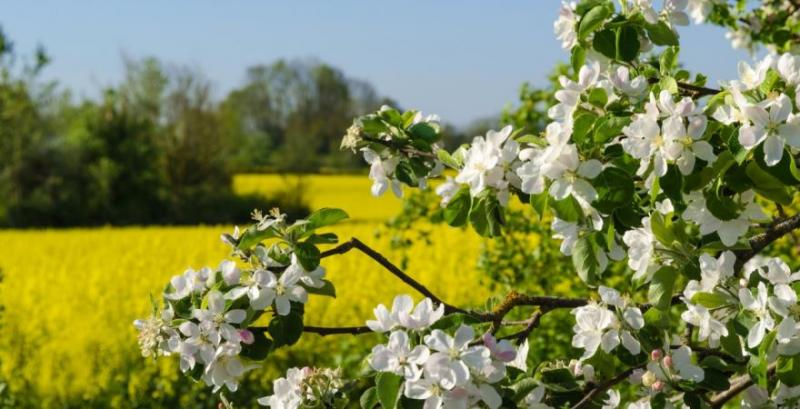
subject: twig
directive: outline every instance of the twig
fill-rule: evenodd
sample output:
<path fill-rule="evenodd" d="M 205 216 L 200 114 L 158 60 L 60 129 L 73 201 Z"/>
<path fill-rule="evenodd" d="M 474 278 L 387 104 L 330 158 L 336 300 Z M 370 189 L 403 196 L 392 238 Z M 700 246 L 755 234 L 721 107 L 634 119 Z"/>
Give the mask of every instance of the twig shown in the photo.
<path fill-rule="evenodd" d="M 753 378 L 749 375 L 744 375 L 738 378 L 734 381 L 729 389 L 714 396 L 709 403 L 711 408 L 721 408 L 725 403 L 734 398 L 740 393 L 754 384 Z M 770 377 L 774 375 L 776 369 L 777 363 L 771 363 L 767 370 L 767 376 Z"/>
<path fill-rule="evenodd" d="M 800 213 L 791 217 L 781 221 L 768 228 L 765 232 L 756 235 L 749 239 L 750 250 L 741 250 L 736 252 L 737 264 L 736 269 L 739 270 L 745 262 L 749 260 L 770 244 L 794 230 L 800 227 Z"/>
<path fill-rule="evenodd" d="M 597 396 L 606 391 L 606 390 L 623 381 L 627 378 L 636 370 L 643 368 L 640 366 L 630 368 L 623 372 L 605 381 L 598 384 L 588 391 L 579 402 L 572 407 L 572 409 L 578 409 L 586 406 Z"/>
<path fill-rule="evenodd" d="M 345 334 L 358 335 L 371 332 L 371 328 L 364 326 L 336 327 L 328 327 L 308 326 L 304 326 L 303 330 L 304 332 L 317 334 L 321 336 L 332 335 Z"/>
<path fill-rule="evenodd" d="M 357 249 L 375 261 L 406 284 L 413 288 L 426 297 L 430 298 L 435 303 L 445 305 L 445 313 L 458 313 L 471 314 L 467 311 L 449 304 L 443 301 L 422 284 L 412 278 L 378 252 L 368 246 L 356 238 L 351 238 L 350 240 L 321 253 L 322 258 L 337 254 L 344 254 L 353 249 Z"/>
<path fill-rule="evenodd" d="M 715 95 L 721 92 L 721 90 L 696 85 L 684 82 L 676 81 L 677 87 L 681 90 L 690 92 L 695 94 L 696 97 L 701 97 L 706 96 Z M 652 84 L 657 83 L 661 80 L 658 78 L 651 78 L 647 81 Z"/>
<path fill-rule="evenodd" d="M 502 337 L 499 339 L 511 339 L 515 340 L 518 344 L 522 343 L 530 334 L 533 330 L 538 327 L 542 317 L 545 314 L 550 311 L 547 309 L 541 309 L 534 312 L 528 320 L 526 320 L 527 324 L 526 324 L 525 328 L 515 333 L 510 334 Z"/>

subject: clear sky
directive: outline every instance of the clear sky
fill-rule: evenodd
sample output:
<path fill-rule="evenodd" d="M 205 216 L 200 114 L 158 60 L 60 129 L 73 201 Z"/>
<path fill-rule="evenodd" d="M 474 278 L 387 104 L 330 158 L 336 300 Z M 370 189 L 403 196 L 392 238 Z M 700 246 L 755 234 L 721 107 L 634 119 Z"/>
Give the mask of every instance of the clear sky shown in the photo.
<path fill-rule="evenodd" d="M 543 85 L 546 73 L 556 61 L 568 59 L 553 36 L 552 24 L 558 10 L 559 0 L 439 0 L 418 0 L 398 2 L 341 0 L 277 1 L 134 0 L 32 1 L 5 1 L 0 23 L 22 53 L 31 54 L 38 43 L 44 45 L 54 61 L 43 74 L 76 91 L 79 96 L 96 97 L 102 87 L 119 81 L 122 73 L 122 54 L 134 57 L 155 56 L 167 62 L 197 67 L 213 80 L 217 97 L 240 84 L 246 67 L 283 58 L 317 58 L 341 68 L 350 76 L 371 82 L 380 93 L 392 97 L 406 107 L 438 113 L 446 120 L 459 125 L 499 112 L 503 106 L 516 100 L 519 85 L 525 81 Z M 715 27 L 681 28 L 683 49 L 681 59 L 689 69 L 707 72 L 713 81 L 735 77 L 737 60 L 750 58 L 744 51 L 732 49 L 722 30 Z"/>

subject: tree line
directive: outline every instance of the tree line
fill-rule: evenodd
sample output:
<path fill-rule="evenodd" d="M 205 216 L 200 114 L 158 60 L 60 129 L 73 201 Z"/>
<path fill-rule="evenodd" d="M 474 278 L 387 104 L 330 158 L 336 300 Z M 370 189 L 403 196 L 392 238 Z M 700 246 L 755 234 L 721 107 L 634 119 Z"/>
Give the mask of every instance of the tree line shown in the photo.
<path fill-rule="evenodd" d="M 230 187 L 235 172 L 306 172 L 356 170 L 363 166 L 358 159 L 339 150 L 339 140 L 354 116 L 393 102 L 379 95 L 369 83 L 347 77 L 341 70 L 315 60 L 293 61 L 281 60 L 248 68 L 242 85 L 218 99 L 212 94 L 213 83 L 198 70 L 167 64 L 154 58 L 124 59 L 124 78 L 117 84 L 103 89 L 101 98 L 79 100 L 57 83 L 39 80 L 41 71 L 50 62 L 46 53 L 38 49 L 33 59 L 20 57 L 6 36 L 0 35 L 0 178 L 0 226 L 16 227 L 45 226 L 224 223 L 246 220 L 251 209 L 279 205 L 291 215 L 305 213 L 302 203 L 289 203 L 280 197 L 237 196 Z"/>

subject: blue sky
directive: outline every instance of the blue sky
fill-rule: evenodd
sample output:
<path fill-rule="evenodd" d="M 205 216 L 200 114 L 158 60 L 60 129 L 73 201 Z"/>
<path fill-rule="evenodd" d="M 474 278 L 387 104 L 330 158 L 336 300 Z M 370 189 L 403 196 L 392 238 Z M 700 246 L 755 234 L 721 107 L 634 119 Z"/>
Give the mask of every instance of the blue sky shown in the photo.
<path fill-rule="evenodd" d="M 552 23 L 558 10 L 559 0 L 507 0 L 500 2 L 469 0 L 383 2 L 344 0 L 288 1 L 282 2 L 179 0 L 100 1 L 17 1 L 5 2 L 0 23 L 21 53 L 31 54 L 37 44 L 43 44 L 54 60 L 43 75 L 75 90 L 79 96 L 96 97 L 102 87 L 119 81 L 122 73 L 122 54 L 134 57 L 155 56 L 167 62 L 197 67 L 213 80 L 217 97 L 242 83 L 245 67 L 282 58 L 318 58 L 341 68 L 350 76 L 371 82 L 382 94 L 393 97 L 404 106 L 441 114 L 444 119 L 459 125 L 499 112 L 504 105 L 515 101 L 520 83 L 527 81 L 540 85 L 555 61 L 568 59 L 553 36 Z M 737 60 L 749 58 L 745 51 L 732 50 L 721 29 L 714 27 L 682 27 L 682 60 L 689 69 L 708 73 L 713 81 L 735 77 Z"/>

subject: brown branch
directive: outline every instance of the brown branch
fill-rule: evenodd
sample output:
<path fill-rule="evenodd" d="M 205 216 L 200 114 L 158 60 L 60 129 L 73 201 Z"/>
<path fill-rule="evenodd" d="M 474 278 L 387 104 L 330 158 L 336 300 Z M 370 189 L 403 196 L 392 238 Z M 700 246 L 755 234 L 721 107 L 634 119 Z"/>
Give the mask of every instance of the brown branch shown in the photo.
<path fill-rule="evenodd" d="M 708 96 L 715 95 L 721 92 L 721 90 L 696 85 L 684 82 L 676 81 L 677 87 L 681 90 L 693 94 L 693 96 L 698 97 Z M 651 84 L 659 83 L 660 79 L 658 78 L 649 78 L 648 81 Z"/>
<path fill-rule="evenodd" d="M 747 261 L 753 257 L 770 244 L 787 234 L 800 227 L 800 213 L 791 217 L 781 221 L 771 226 L 764 232 L 749 238 L 750 250 L 741 250 L 736 252 L 737 264 L 737 271 Z"/>
<path fill-rule="evenodd" d="M 626 379 L 636 370 L 642 368 L 642 366 L 638 366 L 636 367 L 630 368 L 615 376 L 614 377 L 600 383 L 588 390 L 580 401 L 571 408 L 573 409 L 578 409 L 589 405 L 592 400 L 610 388 Z"/>
<path fill-rule="evenodd" d="M 728 390 L 721 392 L 713 397 L 712 398 L 709 403 L 711 408 L 721 408 L 725 403 L 734 398 L 742 392 L 754 384 L 753 378 L 749 375 L 744 375 L 736 379 Z M 774 375 L 776 369 L 777 363 L 771 363 L 767 370 L 767 376 L 770 377 Z"/>
<path fill-rule="evenodd" d="M 413 288 L 426 297 L 430 298 L 434 303 L 445 305 L 445 313 L 458 313 L 471 314 L 463 309 L 456 307 L 445 302 L 435 295 L 426 287 L 408 275 L 382 255 L 356 238 L 351 238 L 350 240 L 321 253 L 321 258 L 327 257 L 338 254 L 344 254 L 353 249 L 358 250 L 371 258 L 406 284 Z"/>
<path fill-rule="evenodd" d="M 551 310 L 543 308 L 534 312 L 528 320 L 525 320 L 526 324 L 525 328 L 515 333 L 510 334 L 502 337 L 499 339 L 513 339 L 519 344 L 525 341 L 533 330 L 539 326 L 541 319 L 543 315 Z"/>
<path fill-rule="evenodd" d="M 334 327 L 333 327 L 304 326 L 303 330 L 304 332 L 317 334 L 321 336 L 332 335 L 347 334 L 354 335 L 358 335 L 367 333 L 371 332 L 371 328 L 364 326 Z"/>

